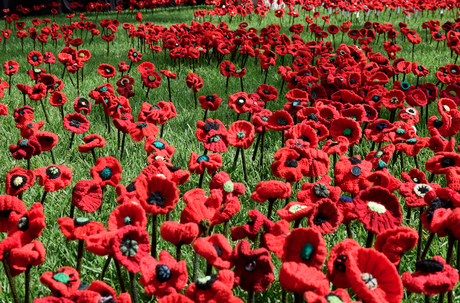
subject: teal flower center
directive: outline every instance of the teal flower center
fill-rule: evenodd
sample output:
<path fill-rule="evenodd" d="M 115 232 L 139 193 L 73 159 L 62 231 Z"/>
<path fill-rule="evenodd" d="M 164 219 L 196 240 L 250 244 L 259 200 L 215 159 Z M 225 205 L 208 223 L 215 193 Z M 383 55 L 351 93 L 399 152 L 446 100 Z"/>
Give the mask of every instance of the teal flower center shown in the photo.
<path fill-rule="evenodd" d="M 104 169 L 99 172 L 99 175 L 103 181 L 105 181 L 110 180 L 110 179 L 112 176 L 112 171 L 110 167 L 106 166 Z"/>
<path fill-rule="evenodd" d="M 58 274 L 53 275 L 53 279 L 56 281 L 66 284 L 69 282 L 69 276 L 66 274 L 62 272 L 60 273 L 56 273 Z"/>
<path fill-rule="evenodd" d="M 197 160 L 198 164 L 199 163 L 202 161 L 208 162 L 209 161 L 209 157 L 204 155 L 202 156 L 200 156 Z"/>
<path fill-rule="evenodd" d="M 238 138 L 241 139 L 245 137 L 245 133 L 243 132 L 238 132 L 237 135 Z"/>
<path fill-rule="evenodd" d="M 302 249 L 300 253 L 300 255 L 301 259 L 306 261 L 310 259 L 314 250 L 314 248 L 312 244 L 308 243 L 306 243 Z"/>

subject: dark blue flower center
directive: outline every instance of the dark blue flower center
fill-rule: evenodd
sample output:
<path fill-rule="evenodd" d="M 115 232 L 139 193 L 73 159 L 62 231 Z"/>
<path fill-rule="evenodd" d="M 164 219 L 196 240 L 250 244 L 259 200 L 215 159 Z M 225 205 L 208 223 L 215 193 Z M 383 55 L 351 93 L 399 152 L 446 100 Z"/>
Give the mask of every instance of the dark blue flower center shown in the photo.
<path fill-rule="evenodd" d="M 157 280 L 161 283 L 167 282 L 170 278 L 171 280 L 171 272 L 168 266 L 164 265 L 158 264 L 155 269 L 156 277 Z"/>

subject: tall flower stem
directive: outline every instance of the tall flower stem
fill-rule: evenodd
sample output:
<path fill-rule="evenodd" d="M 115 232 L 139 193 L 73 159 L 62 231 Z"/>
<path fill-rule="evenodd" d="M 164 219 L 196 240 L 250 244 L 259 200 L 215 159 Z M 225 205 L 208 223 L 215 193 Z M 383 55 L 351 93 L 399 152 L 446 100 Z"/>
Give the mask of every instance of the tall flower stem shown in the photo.
<path fill-rule="evenodd" d="M 133 303 L 139 303 L 139 300 L 137 290 L 135 277 L 135 273 L 131 272 L 129 272 L 131 288 L 131 295 Z"/>
<path fill-rule="evenodd" d="M 48 191 L 44 191 L 41 201 L 42 206 L 43 205 L 45 201 L 46 197 L 48 193 Z"/>
<path fill-rule="evenodd" d="M 417 256 L 416 260 L 420 260 L 421 253 L 421 249 L 423 230 L 423 226 L 421 218 L 422 213 L 423 215 L 424 207 L 422 206 L 418 209 L 420 209 L 419 223 L 418 228 L 418 235 L 417 252 Z"/>
<path fill-rule="evenodd" d="M 371 248 L 373 243 L 374 238 L 374 234 L 370 229 L 368 232 L 368 236 L 366 242 L 366 248 Z"/>
<path fill-rule="evenodd" d="M 182 244 L 180 243 L 179 242 L 176 246 L 176 260 L 177 262 L 181 261 L 181 250 Z"/>
<path fill-rule="evenodd" d="M 28 265 L 25 272 L 25 292 L 24 303 L 29 303 L 30 301 L 30 280 L 31 276 L 30 275 L 30 271 L 32 266 L 30 265 Z"/>
<path fill-rule="evenodd" d="M 5 273 L 7 277 L 8 281 L 10 285 L 11 290 L 14 303 L 20 303 L 20 302 L 15 284 L 14 280 L 11 273 L 9 265 L 7 260 L 8 258 L 9 252 L 6 252 L 4 255 L 2 260 L 4 268 Z"/>
<path fill-rule="evenodd" d="M 49 120 L 47 112 L 43 102 L 43 99 L 40 99 L 40 102 L 45 115 L 46 122 L 49 123 L 50 123 Z"/>
<path fill-rule="evenodd" d="M 194 266 L 193 273 L 192 282 L 196 282 L 197 280 L 197 274 L 199 265 L 200 257 L 195 251 L 194 256 Z"/>
<path fill-rule="evenodd" d="M 203 180 L 204 180 L 204 176 L 205 172 L 203 170 L 203 172 L 200 176 L 199 182 L 198 184 L 198 188 L 202 188 Z"/>
<path fill-rule="evenodd" d="M 115 258 L 114 260 L 116 269 L 118 277 L 119 282 L 120 284 L 121 290 L 123 293 L 126 292 L 126 288 L 124 282 L 120 265 L 119 264 Z"/>
<path fill-rule="evenodd" d="M 245 181 L 248 182 L 248 177 L 246 167 L 246 163 L 244 151 L 244 147 L 240 147 L 241 151 L 242 160 L 244 176 Z"/>
<path fill-rule="evenodd" d="M 433 240 L 435 235 L 436 235 L 435 233 L 431 233 L 428 239 L 424 249 L 420 257 L 420 261 L 421 260 L 425 259 L 426 256 Z"/>
<path fill-rule="evenodd" d="M 157 230 L 158 220 L 157 215 L 152 215 L 152 231 L 151 256 L 155 258 L 157 257 L 157 249 L 156 251 L 157 243 Z"/>
<path fill-rule="evenodd" d="M 108 268 L 113 257 L 112 255 L 109 255 L 103 267 L 99 280 L 102 281 L 104 280 L 105 274 Z"/>
<path fill-rule="evenodd" d="M 82 264 L 83 256 L 84 240 L 80 239 L 78 241 L 77 261 L 77 264 L 76 269 L 79 274 L 81 273 Z"/>
<path fill-rule="evenodd" d="M 270 220 L 271 220 L 271 216 L 273 211 L 273 207 L 274 203 L 276 200 L 275 198 L 269 198 L 268 200 L 269 202 L 267 214 L 267 218 Z"/>
<path fill-rule="evenodd" d="M 73 131 L 72 133 L 69 145 L 69 150 L 71 150 L 73 142 L 75 137 L 75 133 Z"/>
<path fill-rule="evenodd" d="M 125 141 L 126 133 L 123 133 L 122 141 L 121 150 L 120 157 L 120 161 L 122 160 L 124 152 Z"/>

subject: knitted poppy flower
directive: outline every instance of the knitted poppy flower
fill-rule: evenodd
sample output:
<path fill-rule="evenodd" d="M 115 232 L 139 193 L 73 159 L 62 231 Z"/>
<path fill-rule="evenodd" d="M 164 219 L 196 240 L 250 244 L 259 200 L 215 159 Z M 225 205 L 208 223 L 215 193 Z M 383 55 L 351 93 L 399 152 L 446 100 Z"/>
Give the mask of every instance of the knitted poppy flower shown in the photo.
<path fill-rule="evenodd" d="M 406 226 L 405 226 L 387 230 L 381 233 L 376 236 L 376 240 L 374 244 L 374 248 L 378 251 L 383 253 L 394 265 L 398 265 L 403 255 L 415 247 L 419 238 L 417 231 Z"/>
<path fill-rule="evenodd" d="M 325 275 L 319 270 L 317 268 L 308 266 L 302 263 L 294 262 L 283 262 L 283 263 L 280 269 L 279 277 L 281 286 L 287 290 L 302 295 L 308 291 L 314 291 L 318 295 L 323 296 L 330 293 L 329 283 Z M 313 302 L 309 300 L 308 302 Z"/>
<path fill-rule="evenodd" d="M 314 206 L 312 210 L 309 214 L 309 219 L 308 223 L 311 228 L 323 234 L 333 233 L 337 229 L 339 225 L 343 220 L 343 216 L 340 210 L 332 200 L 324 198 L 318 201 Z"/>
<path fill-rule="evenodd" d="M 271 180 L 269 181 L 265 181 L 259 182 L 256 186 L 255 191 L 251 195 L 251 199 L 258 202 L 264 202 L 271 199 L 284 199 L 290 196 L 292 192 L 291 184 L 275 180 Z"/>
<path fill-rule="evenodd" d="M 19 69 L 19 64 L 16 62 L 12 60 L 8 60 L 10 61 L 6 61 L 3 66 L 5 74 L 10 77 L 17 73 Z"/>
<path fill-rule="evenodd" d="M 113 244 L 114 258 L 129 271 L 133 273 L 139 272 L 141 267 L 141 260 L 149 255 L 150 249 L 150 245 L 148 232 L 144 229 L 137 226 L 127 225 L 126 227 L 119 229 L 114 238 L 113 239 Z"/>
<path fill-rule="evenodd" d="M 282 262 L 293 262 L 302 263 L 310 267 L 313 267 L 319 270 L 322 266 L 326 259 L 327 250 L 323 239 L 321 233 L 311 228 L 294 228 L 286 238 L 283 248 Z"/>
<path fill-rule="evenodd" d="M 0 232 L 9 232 L 13 222 L 9 222 L 8 219 L 11 213 L 20 214 L 26 213 L 27 209 L 24 202 L 13 196 L 7 195 L 0 195 L 0 211 L 6 215 L 0 216 Z"/>
<path fill-rule="evenodd" d="M 364 160 L 361 160 L 359 156 L 356 156 L 348 158 L 346 157 L 341 157 L 337 163 L 334 168 L 335 184 L 340 187 L 342 191 L 351 193 L 355 195 L 362 189 L 367 188 L 371 183 L 366 179 L 370 174 L 372 167 L 372 163 Z"/>
<path fill-rule="evenodd" d="M 87 153 L 94 149 L 95 148 L 101 148 L 105 146 L 105 139 L 102 137 L 96 134 L 92 134 L 84 137 L 83 140 L 85 143 L 78 146 L 78 151 L 81 153 Z"/>
<path fill-rule="evenodd" d="M 167 144 L 167 142 L 162 139 L 157 140 L 154 136 L 149 136 L 145 141 L 144 149 L 145 149 L 147 153 L 158 152 L 165 152 L 168 158 L 171 158 L 173 155 L 175 150 L 174 146 Z"/>
<path fill-rule="evenodd" d="M 153 70 L 147 70 L 149 71 L 145 71 L 141 76 L 141 81 L 143 81 L 144 85 L 148 87 L 149 88 L 158 88 L 161 83 L 161 77 L 158 73 Z"/>
<path fill-rule="evenodd" d="M 352 289 L 361 300 L 368 302 L 380 302 L 385 299 L 388 302 L 400 302 L 403 297 L 403 289 L 400 277 L 396 269 L 386 257 L 381 253 L 373 249 L 359 248 L 356 252 L 356 256 L 350 259 L 349 266 L 346 267 L 346 272 L 350 280 Z"/>
<path fill-rule="evenodd" d="M 40 282 L 48 287 L 55 297 L 62 297 L 67 298 L 73 295 L 77 291 L 80 286 L 81 281 L 80 280 L 79 273 L 74 269 L 70 267 L 62 267 L 55 272 L 51 272 L 49 271 L 42 274 L 40 278 Z"/>
<path fill-rule="evenodd" d="M 301 154 L 304 160 L 310 165 L 307 174 L 304 176 L 311 177 L 318 177 L 326 174 L 329 170 L 330 159 L 326 153 L 321 150 L 310 148 L 308 148 Z"/>
<path fill-rule="evenodd" d="M 186 83 L 188 88 L 192 88 L 193 92 L 197 93 L 198 91 L 199 93 L 199 89 L 203 87 L 203 82 L 201 77 L 194 73 L 191 73 L 187 75 L 186 79 Z"/>
<path fill-rule="evenodd" d="M 33 135 L 36 135 L 40 129 L 44 126 L 44 121 L 39 121 L 41 122 L 36 123 L 32 121 L 28 121 L 22 118 L 21 122 L 15 126 L 21 130 L 21 136 L 26 139 Z"/>
<path fill-rule="evenodd" d="M 276 88 L 272 86 L 264 84 L 262 84 L 257 88 L 256 92 L 264 102 L 271 101 L 276 101 L 276 100 L 278 97 L 278 92 Z"/>
<path fill-rule="evenodd" d="M 364 131 L 365 134 L 367 139 L 378 143 L 386 141 L 391 141 L 391 132 L 395 130 L 395 126 L 391 123 L 388 121 L 384 119 L 377 119 L 372 123 L 368 125 Z"/>
<path fill-rule="evenodd" d="M 270 116 L 267 122 L 267 127 L 272 130 L 279 131 L 284 131 L 290 128 L 291 128 L 294 123 L 292 118 L 290 114 L 287 112 L 283 110 L 277 110 L 271 115 Z"/>
<path fill-rule="evenodd" d="M 326 175 L 314 183 L 303 183 L 301 187 L 301 191 L 297 192 L 297 198 L 298 202 L 315 204 L 322 199 L 327 198 L 333 202 L 337 202 L 340 198 L 341 188 L 329 185 L 331 181 L 330 176 Z"/>
<path fill-rule="evenodd" d="M 418 260 L 415 265 L 416 269 L 414 273 L 407 272 L 403 273 L 402 282 L 405 288 L 409 291 L 415 293 L 422 293 L 433 296 L 441 293 L 445 293 L 453 289 L 456 284 L 457 284 L 459 277 L 458 271 L 453 268 L 449 265 L 446 262 L 441 256 L 436 256 L 431 259 L 422 260 Z"/>
<path fill-rule="evenodd" d="M 31 52 L 27 55 L 27 62 L 33 66 L 34 67 L 39 65 L 43 62 L 43 58 L 42 54 L 38 51 L 35 51 L 35 50 Z"/>
<path fill-rule="evenodd" d="M 334 246 L 331 251 L 327 264 L 327 275 L 328 279 L 332 282 L 335 287 L 350 288 L 350 280 L 346 272 L 347 267 L 350 266 L 350 259 L 354 258 L 355 254 L 355 251 L 361 247 L 355 240 L 347 238 Z"/>
<path fill-rule="evenodd" d="M 299 202 L 289 202 L 284 208 L 280 209 L 277 210 L 278 215 L 284 220 L 289 221 L 287 222 L 297 221 L 305 217 L 309 217 L 310 214 L 313 209 L 313 205 L 305 203 Z"/>
<path fill-rule="evenodd" d="M 234 64 L 228 60 L 224 60 L 220 65 L 220 71 L 221 75 L 228 78 L 229 77 L 235 72 L 235 68 L 236 69 Z"/>
<path fill-rule="evenodd" d="M 91 180 L 82 180 L 77 182 L 73 190 L 72 195 L 72 206 L 76 207 L 80 210 L 84 212 L 91 213 L 96 211 L 100 206 L 102 202 L 102 189 L 99 181 Z"/>
<path fill-rule="evenodd" d="M 343 117 L 336 119 L 331 122 L 330 130 L 329 130 L 333 140 L 337 140 L 340 135 L 346 137 L 350 145 L 357 144 L 362 136 L 362 131 L 359 123 L 354 120 L 350 118 Z"/>
<path fill-rule="evenodd" d="M 43 244 L 39 241 L 33 241 L 27 244 L 22 247 L 14 248 L 10 250 L 8 257 L 8 262 L 13 276 L 16 276 L 27 270 L 28 267 L 34 266 L 38 266 L 44 262 L 46 253 Z"/>
<path fill-rule="evenodd" d="M 30 121 L 34 119 L 34 109 L 31 107 L 27 105 L 19 108 L 15 108 L 13 115 L 14 119 L 16 123 L 21 123 L 22 120 Z"/>
<path fill-rule="evenodd" d="M 64 127 L 69 131 L 73 133 L 76 133 L 80 134 L 85 132 L 89 129 L 90 123 L 86 118 L 85 116 L 79 113 L 70 113 L 65 116 L 63 122 Z"/>
<path fill-rule="evenodd" d="M 377 170 L 373 172 L 367 177 L 368 181 L 372 183 L 374 187 L 375 186 L 380 186 L 386 188 L 391 192 L 395 191 L 396 190 L 401 186 L 402 182 L 390 174 L 385 165 L 381 165 L 383 164 L 381 162 L 380 165 L 377 169 Z"/>
<path fill-rule="evenodd" d="M 111 78 L 115 76 L 116 74 L 116 70 L 112 65 L 104 63 L 105 64 L 100 64 L 97 68 L 97 72 L 104 78 Z"/>
<path fill-rule="evenodd" d="M 242 147 L 245 149 L 249 148 L 252 144 L 254 140 L 254 126 L 250 122 L 244 121 L 236 121 L 230 125 L 227 135 L 227 139 L 229 144 L 236 147 Z"/>
<path fill-rule="evenodd" d="M 238 93 L 236 93 L 229 96 L 228 104 L 231 109 L 232 109 L 239 114 L 241 114 L 245 113 L 249 111 L 253 105 L 254 102 L 252 98 L 249 98 L 249 97 L 246 93 L 242 92 Z"/>
<path fill-rule="evenodd" d="M 201 105 L 201 108 L 206 110 L 215 111 L 218 109 L 222 101 L 222 98 L 219 98 L 217 94 L 213 94 L 213 95 L 204 96 L 200 96 L 198 99 Z"/>
<path fill-rule="evenodd" d="M 289 182 L 294 182 L 300 180 L 303 176 L 307 174 L 309 169 L 309 165 L 306 159 L 302 159 L 298 160 L 301 155 L 294 150 L 287 148 L 280 148 L 275 154 L 275 162 L 271 164 L 271 168 L 272 172 L 275 177 L 279 177 L 285 179 Z"/>
<path fill-rule="evenodd" d="M 165 214 L 173 210 L 179 199 L 179 190 L 173 182 L 162 177 L 154 175 L 146 178 L 143 178 L 136 182 L 136 193 L 137 197 L 147 214 Z"/>
<path fill-rule="evenodd" d="M 426 212 L 421 215 L 421 219 L 424 226 L 427 230 L 433 233 L 437 233 L 438 237 L 445 237 L 447 234 L 447 222 L 449 217 L 452 213 L 452 210 L 460 205 L 460 197 L 459 193 L 447 188 L 440 188 L 442 189 L 432 190 L 425 194 L 424 200 L 428 205 Z"/>
<path fill-rule="evenodd" d="M 151 70 L 155 71 L 155 67 L 153 63 L 149 62 L 142 62 L 137 68 L 138 73 L 142 75 L 144 73 Z"/>
<path fill-rule="evenodd" d="M 117 296 L 115 290 L 104 282 L 96 280 L 92 282 L 90 286 L 83 291 L 79 292 L 78 300 L 84 303 L 95 303 L 105 300 L 103 299 L 114 300 L 115 302 L 126 303 L 131 302 L 131 297 L 129 293 L 123 293 Z"/>
<path fill-rule="evenodd" d="M 100 182 L 101 187 L 109 185 L 114 187 L 118 184 L 121 179 L 122 170 L 118 160 L 115 158 L 110 156 L 108 157 L 102 157 L 98 158 L 94 166 L 90 170 L 91 175 L 93 179 Z"/>
<path fill-rule="evenodd" d="M 141 122 L 137 122 L 139 123 L 136 123 L 131 127 L 129 131 L 131 138 L 135 141 L 142 141 L 143 137 L 156 136 L 159 132 L 158 128 L 155 124 L 151 123 Z"/>
<path fill-rule="evenodd" d="M 285 132 L 286 141 L 293 140 L 294 144 L 290 142 L 292 145 L 291 149 L 297 149 L 296 147 L 302 146 L 302 150 L 305 148 L 316 148 L 318 144 L 318 139 L 316 133 L 312 127 L 304 123 L 300 123 L 295 125 Z M 286 146 L 290 147 L 287 142 L 286 142 Z"/>
<path fill-rule="evenodd" d="M 337 289 L 325 295 L 318 295 L 317 291 L 315 292 L 311 291 L 307 291 L 304 295 L 305 299 L 309 302 L 314 303 L 325 303 L 332 302 L 335 300 L 339 300 L 338 302 L 348 303 L 352 302 L 348 293 L 347 290 L 343 289 Z"/>
<path fill-rule="evenodd" d="M 7 194 L 12 196 L 16 196 L 30 187 L 34 185 L 35 179 L 35 175 L 33 171 L 29 170 L 22 169 L 21 167 L 17 166 L 9 171 L 6 176 L 5 183 L 5 190 Z"/>
<path fill-rule="evenodd" d="M 226 238 L 221 234 L 215 234 L 210 237 L 201 237 L 197 239 L 193 245 L 195 252 L 207 260 L 207 262 L 219 270 L 224 269 L 229 269 L 233 267 L 232 254 L 232 248 L 230 244 Z"/>
<path fill-rule="evenodd" d="M 40 186 L 44 186 L 46 192 L 53 192 L 57 190 L 62 189 L 69 185 L 72 178 L 72 174 L 73 170 L 69 168 L 65 164 L 57 166 L 58 165 L 51 165 L 34 170 L 36 176 L 39 178 L 39 182 Z"/>
<path fill-rule="evenodd" d="M 53 92 L 50 97 L 49 102 L 52 106 L 56 106 L 57 107 L 62 106 L 66 103 L 67 99 L 65 94 L 61 92 L 55 91 L 57 92 Z"/>
<path fill-rule="evenodd" d="M 106 230 L 102 223 L 90 221 L 89 219 L 83 218 L 74 218 L 76 219 L 65 217 L 60 217 L 57 222 L 61 231 L 66 238 L 72 241 L 77 240 L 84 240 L 88 237 L 92 235 L 98 234 L 106 231 Z"/>
<path fill-rule="evenodd" d="M 17 240 L 18 247 L 24 246 L 40 236 L 42 232 L 42 230 L 46 227 L 45 222 L 45 217 L 43 213 L 43 208 L 41 203 L 34 203 L 31 208 L 27 211 L 22 213 L 11 212 L 8 221 L 9 228 L 8 233 L 8 237 L 0 244 L 0 249 L 3 254 L 5 248 L 9 250 L 4 244 L 5 242 L 8 247 L 8 239 Z"/>
<path fill-rule="evenodd" d="M 129 225 L 137 226 L 145 229 L 147 224 L 147 220 L 145 212 L 141 206 L 137 203 L 133 202 L 127 202 L 115 208 L 111 213 L 108 220 L 108 227 L 109 231 L 115 231 Z"/>
<path fill-rule="evenodd" d="M 27 139 L 22 140 L 18 140 L 17 145 L 11 145 L 9 146 L 9 150 L 11 153 L 13 158 L 14 158 L 18 160 L 26 159 L 24 160 L 29 160 L 33 157 L 32 156 L 41 154 L 41 146 L 36 137 L 32 135 Z"/>
<path fill-rule="evenodd" d="M 160 70 L 160 74 L 161 73 L 167 77 L 167 78 L 172 79 L 176 79 L 177 77 L 178 76 L 174 73 L 168 70 Z"/>
<path fill-rule="evenodd" d="M 397 197 L 386 188 L 377 186 L 362 190 L 361 190 L 354 199 L 355 209 L 360 221 L 364 224 L 366 229 L 378 234 L 385 231 L 385 230 L 397 227 L 401 225 L 402 219 L 401 207 Z"/>
<path fill-rule="evenodd" d="M 263 214 L 256 210 L 250 210 L 248 215 L 252 221 L 246 224 L 240 226 L 236 226 L 231 228 L 231 236 L 233 241 L 239 240 L 247 237 L 254 242 L 256 236 L 260 231 L 261 228 L 263 228 L 264 232 L 269 232 L 274 225 L 272 221 L 266 218 Z"/>
<path fill-rule="evenodd" d="M 177 222 L 173 221 L 166 221 L 161 225 L 160 229 L 160 233 L 163 239 L 177 246 L 180 245 L 188 245 L 194 242 L 199 235 L 199 226 L 195 223 L 189 223 L 181 224 Z"/>
<path fill-rule="evenodd" d="M 425 166 L 426 170 L 433 173 L 438 174 L 445 174 L 450 168 L 460 166 L 460 155 L 454 152 L 439 152 L 426 161 Z"/>
<path fill-rule="evenodd" d="M 28 93 L 29 98 L 34 101 L 38 101 L 45 97 L 46 96 L 47 88 L 43 83 L 37 83 L 39 84 L 34 84 L 34 85 L 30 91 Z"/>
<path fill-rule="evenodd" d="M 133 62 L 138 62 L 142 60 L 142 55 L 139 51 L 138 53 L 134 48 L 132 48 L 128 50 L 128 59 L 129 59 Z"/>
<path fill-rule="evenodd" d="M 347 138 L 343 136 L 339 136 L 335 139 L 338 141 L 331 140 L 327 140 L 324 144 L 322 148 L 322 152 L 323 151 L 329 155 L 332 154 L 337 154 L 341 156 L 345 154 L 348 150 L 349 144 L 349 142 Z"/>
<path fill-rule="evenodd" d="M 249 241 L 243 240 L 237 244 L 233 253 L 233 257 L 235 264 L 234 272 L 235 274 L 235 284 L 240 286 L 243 289 L 247 291 L 254 291 L 258 292 L 267 289 L 275 279 L 273 275 L 273 265 L 271 262 L 271 257 L 269 251 L 264 248 L 262 248 L 255 250 L 251 250 Z"/>
<path fill-rule="evenodd" d="M 159 255 L 158 262 L 155 258 L 148 256 L 142 259 L 140 268 L 142 275 L 140 282 L 144 287 L 147 294 L 159 298 L 179 292 L 184 288 L 188 280 L 188 276 L 186 264 L 186 261 L 177 262 L 168 252 L 163 250 Z"/>
<path fill-rule="evenodd" d="M 207 174 L 212 174 L 216 172 L 222 165 L 222 157 L 219 153 L 214 153 L 200 156 L 192 151 L 189 163 L 189 170 L 191 173 L 202 174 L 207 169 Z"/>
<path fill-rule="evenodd" d="M 75 112 L 80 113 L 82 110 L 84 114 L 87 115 L 91 112 L 91 102 L 86 99 L 81 97 L 78 97 L 74 99 L 74 108 Z"/>

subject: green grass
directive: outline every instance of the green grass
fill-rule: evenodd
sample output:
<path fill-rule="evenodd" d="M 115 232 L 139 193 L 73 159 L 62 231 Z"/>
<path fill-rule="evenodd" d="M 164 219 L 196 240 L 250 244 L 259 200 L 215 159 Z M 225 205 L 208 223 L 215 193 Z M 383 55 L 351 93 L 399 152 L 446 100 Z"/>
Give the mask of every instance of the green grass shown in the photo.
<path fill-rule="evenodd" d="M 76 266 L 77 242 L 67 241 L 58 228 L 57 219 L 69 215 L 72 190 L 77 181 L 91 178 L 89 171 L 93 164 L 91 154 L 79 154 L 75 146 L 83 143 L 81 134 L 76 136 L 72 150 L 68 149 L 71 134 L 63 128 L 59 111 L 48 104 L 47 108 L 51 121 L 41 129 L 57 133 L 60 141 L 54 150 L 57 164 L 65 164 L 74 170 L 72 184 L 63 190 L 48 194 L 45 206 L 46 222 L 47 226 L 39 240 L 45 245 L 47 256 L 43 264 L 32 269 L 31 297 L 36 298 L 50 295 L 48 289 L 39 282 L 39 276 L 46 271 L 53 271 L 63 266 Z M 154 62 L 156 70 L 168 69 L 178 73 L 178 79 L 171 82 L 172 96 L 178 115 L 166 124 L 164 139 L 177 148 L 172 163 L 186 170 L 191 152 L 201 153 L 204 149 L 195 136 L 196 122 L 203 118 L 204 110 L 194 110 L 193 92 L 185 86 L 185 79 L 190 67 L 183 63 L 180 73 L 169 58 L 165 62 L 163 54 L 156 55 L 154 61 L 148 49 L 143 55 L 143 61 Z M 6 92 L 2 102 L 8 106 L 10 115 L 0 119 L 1 148 L 4 152 L 0 156 L 0 174 L 2 183 L 7 172 L 15 166 L 25 167 L 25 161 L 14 160 L 8 150 L 9 144 L 15 144 L 20 137 L 12 116 L 13 109 L 22 105 L 22 94 L 14 87 L 18 83 L 33 84 L 25 72 L 30 67 L 25 57 L 33 48 L 32 40 L 26 38 L 23 52 L 13 30 L 12 36 L 2 47 L 2 61 L 14 60 L 20 63 L 20 72 L 12 78 L 11 96 Z M 91 50 L 92 58 L 84 65 L 85 78 L 80 88 L 80 96 L 66 74 L 63 91 L 69 100 L 64 109 L 65 113 L 73 112 L 73 99 L 79 96 L 87 97 L 90 91 L 106 81 L 95 70 L 100 63 L 108 63 L 116 67 L 121 61 L 129 62 L 126 51 L 134 46 L 127 41 L 126 32 L 119 26 L 114 43 L 110 47 L 110 56 L 106 52 L 107 44 L 98 37 L 89 45 L 89 35 L 81 47 Z M 267 212 L 267 205 L 253 203 L 249 196 L 259 181 L 274 179 L 269 166 L 277 149 L 281 147 L 279 133 L 270 133 L 266 138 L 264 167 L 259 167 L 257 161 L 251 162 L 252 146 L 246 153 L 249 178 L 245 195 L 240 198 L 242 209 L 231 221 L 232 227 L 247 222 L 247 212 L 254 207 L 263 213 Z M 216 93 L 224 99 L 219 111 L 208 113 L 208 118 L 220 119 L 228 126 L 234 121 L 236 114 L 228 108 L 226 103 L 230 94 L 240 91 L 239 79 L 231 78 L 227 94 L 225 91 L 225 79 L 216 67 L 217 63 L 214 58 L 209 66 L 196 67 L 194 71 L 203 78 L 204 86 L 197 95 L 207 95 Z M 435 52 L 436 44 L 424 41 L 416 48 L 414 59 L 429 69 L 430 73 L 425 81 L 437 83 L 434 73 L 439 66 L 454 62 L 455 58 L 451 59 L 449 50 L 442 46 Z M 143 146 L 128 139 L 122 163 L 122 183 L 127 186 L 148 164 Z M 120 152 L 117 148 L 117 135 L 113 127 L 111 133 L 107 133 L 103 111 L 99 106 L 94 106 L 88 119 L 92 124 L 87 134 L 96 133 L 104 137 L 107 143 L 103 149 L 97 151 L 98 156 L 119 156 Z M 165 79 L 160 87 L 151 91 L 147 100 L 135 65 L 130 74 L 137 80 L 133 88 L 137 95 L 130 99 L 133 114 L 136 118 L 143 102 L 153 103 L 168 99 L 168 91 Z M 193 17 L 193 8 L 143 13 L 144 21 L 166 26 L 177 23 L 190 23 Z M 421 27 L 421 22 L 439 17 L 439 15 L 419 16 L 408 21 L 405 15 L 385 12 L 377 18 L 371 13 L 370 21 L 389 22 L 396 24 L 400 21 L 407 22 L 410 29 L 416 29 L 424 40 L 425 34 Z M 98 279 L 102 267 L 106 259 L 85 252 L 81 279 L 88 282 Z M 108 188 L 104 197 L 104 208 L 102 214 L 98 212 L 87 215 L 77 212 L 77 216 L 85 216 L 92 220 L 106 224 L 110 211 L 116 207 L 116 196 L 114 188 Z M 243 82 L 246 92 L 254 92 L 264 79 L 259 66 L 254 64 L 254 59 L 250 58 L 246 66 L 248 70 Z M 234 148 L 229 147 L 229 151 L 223 155 L 223 170 L 229 173 L 234 182 L 244 182 L 241 164 L 233 168 Z M 281 21 L 270 14 L 259 23 L 259 17 L 233 18 L 229 28 L 236 29 L 239 21 L 245 21 L 259 30 L 263 27 Z M 276 302 L 281 300 L 280 286 L 276 280 L 267 291 L 256 295 L 256 302 Z M 42 198 L 43 190 L 38 183 L 25 192 L 23 198 L 28 208 Z M 325 236 L 328 250 L 346 237 L 345 227 L 341 225 L 335 233 Z M 428 256 L 440 255 L 446 257 L 447 239 L 435 239 Z M 31 159 L 31 168 L 38 168 L 51 164 L 51 156 L 47 152 Z M 127 22 L 137 24 L 133 13 L 110 13 L 98 18 L 117 18 L 122 23 Z M 365 244 L 367 232 L 359 222 L 354 222 L 352 227 L 355 239 L 361 244 Z M 415 251 L 410 251 L 403 259 L 401 272 L 414 271 Z M 0 280 L 0 301 L 12 302 L 7 281 L 2 274 Z M 397 55 L 411 61 L 412 44 L 402 41 L 400 33 L 396 42 L 404 49 Z M 115 268 L 112 263 L 104 281 L 119 291 Z M 281 80 L 275 68 L 271 66 L 267 83 L 281 89 Z M 181 195 L 198 185 L 199 175 L 192 175 L 190 181 L 180 187 Z M 183 247 L 183 256 L 187 263 L 191 275 L 193 265 L 193 255 L 191 247 Z M 29 105 L 35 108 L 35 121 L 45 120 L 40 104 L 28 100 Z M 371 142 L 364 141 L 354 152 L 363 155 L 370 151 Z M 418 155 L 421 166 L 434 154 L 428 148 Z M 276 102 L 269 104 L 271 111 L 281 109 L 286 99 L 281 95 Z M 178 220 L 185 203 L 180 201 L 171 215 L 172 220 Z M 64 46 L 61 39 L 55 49 L 49 42 L 43 49 L 57 54 Z M 15 278 L 20 297 L 24 295 L 23 274 Z M 158 251 L 165 249 L 174 254 L 174 246 L 164 241 L 159 241 Z M 148 297 L 140 285 L 138 286 L 142 302 L 154 302 L 154 298 Z M 340 15 L 332 17 L 330 22 L 339 26 L 348 17 Z M 362 13 L 359 18 L 354 17 L 352 28 L 361 28 L 364 22 Z M 60 77 L 63 67 L 58 63 L 52 66 L 52 73 Z M 410 226 L 417 229 L 418 212 L 413 210 Z M 396 178 L 400 176 L 400 166 L 389 166 L 390 171 Z M 273 253 L 273 261 L 277 278 L 281 263 Z M 281 32 L 288 34 L 288 19 L 284 17 Z M 414 166 L 413 160 L 405 157 L 405 171 Z M 384 53 L 380 37 L 380 45 L 372 44 L 374 52 Z M 301 16 L 294 22 L 305 24 L 305 12 L 301 10 Z M 214 16 L 212 23 L 231 21 L 226 15 L 221 20 Z M 233 294 L 245 298 L 245 292 L 236 287 Z M 413 295 L 402 302 L 420 301 L 421 297 Z M 427 127 L 421 127 L 417 135 L 428 136 Z M 56 16 L 56 22 L 61 24 L 69 21 L 63 16 Z M 409 74 L 405 80 L 412 85 L 416 80 L 415 76 Z M 300 35 L 306 41 L 311 40 L 309 32 Z M 205 264 L 202 260 L 199 274 L 204 275 Z M 95 21 L 95 14 L 87 14 L 88 20 Z M 437 108 L 431 104 L 429 113 L 434 114 Z M 389 111 L 382 110 L 383 117 L 389 118 Z M 446 185 L 444 178 L 437 178 L 442 186 Z M 352 40 L 345 36 L 344 43 L 352 44 Z M 26 26 L 30 26 L 32 17 L 28 17 Z M 210 177 L 206 176 L 204 184 L 208 184 Z M 290 199 L 295 200 L 297 188 Z M 76 30 L 75 37 L 80 37 L 80 31 Z M 337 47 L 340 40 L 340 33 L 336 39 Z M 280 201 L 276 207 L 280 208 L 284 205 Z M 41 51 L 41 46 L 37 43 L 36 49 Z M 457 291 L 453 299 L 458 300 Z M 403 206 L 404 217 L 407 208 Z M 166 219 L 160 216 L 160 223 Z M 139 50 L 136 40 L 134 47 Z M 292 62 L 287 57 L 286 64 Z M 425 230 L 424 238 L 429 237 Z M 309 182 L 305 177 L 302 182 Z M 221 227 L 214 229 L 220 231 Z"/>

